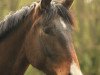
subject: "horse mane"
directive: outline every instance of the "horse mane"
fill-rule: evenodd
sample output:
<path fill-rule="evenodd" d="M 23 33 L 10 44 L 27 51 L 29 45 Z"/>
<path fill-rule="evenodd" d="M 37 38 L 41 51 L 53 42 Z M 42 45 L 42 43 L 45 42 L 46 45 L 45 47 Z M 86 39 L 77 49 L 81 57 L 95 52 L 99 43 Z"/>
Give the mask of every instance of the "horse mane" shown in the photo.
<path fill-rule="evenodd" d="M 9 33 L 15 31 L 15 29 L 17 29 L 28 15 L 29 15 L 33 8 L 31 6 L 35 5 L 33 3 L 30 7 L 28 6 L 24 7 L 21 9 L 15 12 L 13 12 L 6 16 L 4 20 L 0 22 L 0 40 L 7 36 Z M 51 6 L 54 8 L 50 9 L 47 9 L 47 15 L 44 16 L 46 17 L 44 21 L 47 21 L 47 23 L 50 18 L 52 19 L 54 16 L 52 16 L 56 14 L 54 13 L 57 13 L 65 19 L 67 20 L 67 22 L 73 26 L 74 26 L 74 22 L 70 12 L 68 12 L 70 11 L 65 8 L 63 7 L 65 6 L 58 5 L 57 4 L 56 9 L 54 5 Z"/>
<path fill-rule="evenodd" d="M 20 26 L 21 22 L 28 16 L 32 9 L 30 9 L 32 8 L 27 6 L 25 7 L 24 7 L 21 9 L 15 12 L 11 12 L 10 14 L 6 16 L 4 20 L 0 22 L 0 40 L 7 36 L 9 33 L 13 31 Z"/>

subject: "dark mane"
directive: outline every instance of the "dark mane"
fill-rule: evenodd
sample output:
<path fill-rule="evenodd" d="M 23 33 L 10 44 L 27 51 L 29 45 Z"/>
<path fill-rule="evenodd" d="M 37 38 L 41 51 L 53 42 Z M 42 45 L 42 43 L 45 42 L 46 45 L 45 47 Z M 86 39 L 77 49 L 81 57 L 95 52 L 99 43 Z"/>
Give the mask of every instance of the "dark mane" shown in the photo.
<path fill-rule="evenodd" d="M 20 10 L 18 10 L 18 11 L 14 13 L 10 13 L 4 20 L 0 22 L 0 40 L 7 36 L 10 32 L 14 31 L 17 27 L 19 27 L 21 23 L 29 14 L 31 10 L 31 8 L 27 6 L 25 7 L 24 7 Z"/>
<path fill-rule="evenodd" d="M 14 13 L 10 13 L 4 20 L 0 22 L 0 40 L 7 36 L 9 33 L 15 31 L 15 29 L 17 29 L 21 24 L 24 19 L 28 16 L 32 9 L 33 8 L 27 6 L 25 7 L 24 7 L 20 10 Z M 50 21 L 50 19 L 53 19 L 55 14 L 58 14 L 65 19 L 66 19 L 69 24 L 72 25 L 74 24 L 73 19 L 71 16 L 71 15 L 67 9 L 63 6 L 61 5 L 57 5 L 53 4 L 52 3 L 51 8 L 47 8 L 46 11 L 46 13 L 45 11 L 43 16 L 46 17 L 44 19 L 44 23 L 46 26 L 45 22 L 47 22 L 49 25 L 48 21 Z"/>

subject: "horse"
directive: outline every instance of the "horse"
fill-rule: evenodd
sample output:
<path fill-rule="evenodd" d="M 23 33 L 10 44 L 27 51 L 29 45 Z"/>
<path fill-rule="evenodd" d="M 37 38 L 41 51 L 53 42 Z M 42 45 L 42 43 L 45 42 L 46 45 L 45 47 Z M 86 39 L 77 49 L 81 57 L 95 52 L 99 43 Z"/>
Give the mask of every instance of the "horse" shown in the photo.
<path fill-rule="evenodd" d="M 72 34 L 71 34 L 73 30 L 74 24 L 73 18 L 71 17 L 70 8 L 73 2 L 73 0 L 64 0 L 59 2 L 50 0 L 42 0 L 38 2 L 34 2 L 32 5 L 24 7 L 18 11 L 17 12 L 13 12 L 7 16 L 4 20 L 0 22 L 0 74 L 3 75 L 24 75 L 25 72 L 29 65 L 30 64 L 34 67 L 42 71 L 47 75 L 82 75 L 76 53 L 74 49 L 74 47 L 72 39 Z"/>

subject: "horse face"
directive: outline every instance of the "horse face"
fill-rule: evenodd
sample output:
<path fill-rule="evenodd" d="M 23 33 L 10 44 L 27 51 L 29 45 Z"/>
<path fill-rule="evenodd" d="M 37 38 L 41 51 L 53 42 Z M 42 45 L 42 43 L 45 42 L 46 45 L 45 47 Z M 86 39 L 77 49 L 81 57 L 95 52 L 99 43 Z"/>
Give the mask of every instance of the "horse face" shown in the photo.
<path fill-rule="evenodd" d="M 67 0 L 61 3 L 50 2 L 52 1 L 50 0 L 42 0 L 40 4 L 40 8 L 39 9 L 41 13 L 41 15 L 33 26 L 33 27 L 29 35 L 30 35 L 31 43 L 28 43 L 31 45 L 29 49 L 30 51 L 28 53 L 28 59 L 30 59 L 30 63 L 33 63 L 31 64 L 44 72 L 48 75 L 82 75 L 81 71 L 80 70 L 78 62 L 75 51 L 74 50 L 71 37 L 72 26 L 73 22 L 70 14 L 68 10 L 71 5 L 72 1 L 68 1 L 68 3 Z M 67 2 L 68 5 L 66 5 Z"/>

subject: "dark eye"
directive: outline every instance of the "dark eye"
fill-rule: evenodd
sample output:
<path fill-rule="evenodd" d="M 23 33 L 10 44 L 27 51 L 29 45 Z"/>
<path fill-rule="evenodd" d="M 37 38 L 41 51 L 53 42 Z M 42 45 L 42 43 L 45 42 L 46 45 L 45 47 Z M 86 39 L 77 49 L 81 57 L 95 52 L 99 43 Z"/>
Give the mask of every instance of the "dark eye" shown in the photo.
<path fill-rule="evenodd" d="M 47 34 L 52 35 L 53 34 L 53 30 L 52 27 L 46 27 L 42 30 Z"/>

